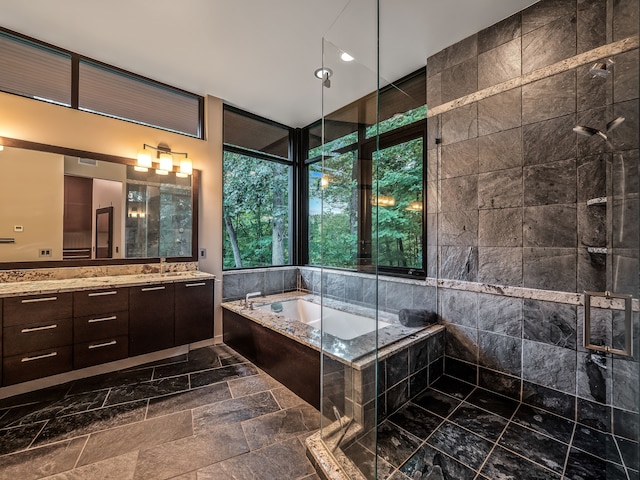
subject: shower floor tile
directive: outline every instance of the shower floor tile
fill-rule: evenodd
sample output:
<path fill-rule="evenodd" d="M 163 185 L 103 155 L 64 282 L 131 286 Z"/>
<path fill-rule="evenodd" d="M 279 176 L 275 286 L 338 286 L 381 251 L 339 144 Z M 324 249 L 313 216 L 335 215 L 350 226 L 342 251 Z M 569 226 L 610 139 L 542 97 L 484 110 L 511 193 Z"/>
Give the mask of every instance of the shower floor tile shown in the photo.
<path fill-rule="evenodd" d="M 355 452 L 354 462 L 367 474 L 366 478 L 372 478 L 376 450 L 379 455 L 379 469 L 377 478 L 390 480 L 429 479 L 462 480 L 638 480 L 638 464 L 633 455 L 639 444 L 560 417 L 554 414 L 449 377 L 443 376 L 421 395 L 394 413 L 378 427 L 378 431 L 372 431 L 347 449 L 346 453 Z"/>

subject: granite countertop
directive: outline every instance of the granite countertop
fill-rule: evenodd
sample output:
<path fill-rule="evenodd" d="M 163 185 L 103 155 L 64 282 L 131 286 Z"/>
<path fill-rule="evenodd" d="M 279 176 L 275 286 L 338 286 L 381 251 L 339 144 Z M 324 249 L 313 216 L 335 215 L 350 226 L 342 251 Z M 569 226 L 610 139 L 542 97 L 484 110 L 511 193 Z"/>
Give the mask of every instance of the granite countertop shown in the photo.
<path fill-rule="evenodd" d="M 400 324 L 396 315 L 386 312 L 379 312 L 379 319 L 394 325 L 379 330 L 357 337 L 351 340 L 343 340 L 325 332 L 322 340 L 320 330 L 299 321 L 288 318 L 281 314 L 258 308 L 260 305 L 300 298 L 316 303 L 320 303 L 320 297 L 302 292 L 290 292 L 262 297 L 254 297 L 254 310 L 245 308 L 242 300 L 224 302 L 222 306 L 255 322 L 330 356 L 335 359 L 359 369 L 364 368 L 379 359 L 383 359 L 398 349 L 406 347 L 442 330 L 445 326 L 433 325 L 426 327 L 405 327 Z M 339 305 L 335 302 L 330 302 L 332 308 L 337 308 L 372 318 L 376 311 L 370 308 L 353 306 L 343 303 Z"/>
<path fill-rule="evenodd" d="M 86 290 L 122 287 L 141 286 L 162 283 L 172 283 L 189 281 L 214 279 L 215 275 L 199 271 L 182 271 L 184 272 L 153 273 L 89 277 L 83 278 L 25 281 L 0 283 L 0 298 L 28 295 L 50 294 Z"/>

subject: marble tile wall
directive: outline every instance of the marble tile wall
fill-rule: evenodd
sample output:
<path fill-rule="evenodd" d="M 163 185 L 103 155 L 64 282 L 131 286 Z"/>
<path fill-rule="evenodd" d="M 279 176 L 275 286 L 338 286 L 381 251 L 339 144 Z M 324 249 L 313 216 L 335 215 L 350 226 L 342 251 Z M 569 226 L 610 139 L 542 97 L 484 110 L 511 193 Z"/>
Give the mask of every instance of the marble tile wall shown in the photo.
<path fill-rule="evenodd" d="M 275 267 L 233 271 L 227 271 L 223 272 L 223 301 L 235 300 L 244 298 L 247 293 L 256 292 L 261 292 L 262 295 L 267 295 L 287 292 L 296 290 L 298 285 L 298 271 L 297 267 L 290 266 L 288 267 Z"/>
<path fill-rule="evenodd" d="M 436 54 L 427 60 L 428 146 L 428 273 L 439 279 L 564 292 L 613 290 L 638 296 L 638 170 L 638 2 L 630 0 L 544 0 Z M 625 419 L 638 423 L 638 348 L 635 359 L 589 352 L 582 347 L 583 306 L 553 301 L 508 297 L 497 292 L 466 291 L 463 284 L 455 289 L 438 288 L 439 313 L 446 326 L 445 373 L 605 430 L 621 429 Z M 596 341 L 621 345 L 621 313 L 617 310 L 594 310 Z M 609 56 L 616 62 L 608 78 L 591 78 L 588 70 L 613 43 L 633 36 L 634 47 Z M 584 137 L 571 132 L 576 124 L 602 129 L 616 116 L 626 117 L 623 125 L 609 133 L 608 143 L 598 136 Z M 587 247 L 609 247 L 609 255 L 589 252 Z M 607 204 L 586 205 L 588 200 L 608 196 Z M 636 311 L 633 318 L 637 332 L 639 319 Z"/>

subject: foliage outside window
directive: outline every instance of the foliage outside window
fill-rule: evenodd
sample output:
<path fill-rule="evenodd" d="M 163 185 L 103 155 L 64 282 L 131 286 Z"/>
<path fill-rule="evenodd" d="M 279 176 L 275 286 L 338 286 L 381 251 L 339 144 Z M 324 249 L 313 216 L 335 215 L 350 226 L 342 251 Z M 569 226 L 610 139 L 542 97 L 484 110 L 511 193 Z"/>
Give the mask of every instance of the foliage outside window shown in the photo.
<path fill-rule="evenodd" d="M 379 207 L 373 212 L 377 217 L 377 221 L 373 228 L 377 233 L 377 262 L 378 266 L 417 269 L 422 269 L 423 221 L 422 199 L 423 171 L 423 138 L 419 137 L 409 141 L 396 144 L 374 152 L 374 196 L 371 202 Z M 378 193 L 377 202 L 375 195 L 376 188 Z"/>
<path fill-rule="evenodd" d="M 224 221 L 225 231 L 223 247 L 223 269 L 283 265 L 289 264 L 289 186 L 292 166 L 233 152 L 225 151 L 224 156 Z"/>
<path fill-rule="evenodd" d="M 357 156 L 355 152 L 349 152 L 338 156 L 325 158 L 324 171 L 320 162 L 309 165 L 309 206 L 308 226 L 309 232 L 309 263 L 314 264 L 322 264 L 345 268 L 357 268 L 358 212 Z"/>

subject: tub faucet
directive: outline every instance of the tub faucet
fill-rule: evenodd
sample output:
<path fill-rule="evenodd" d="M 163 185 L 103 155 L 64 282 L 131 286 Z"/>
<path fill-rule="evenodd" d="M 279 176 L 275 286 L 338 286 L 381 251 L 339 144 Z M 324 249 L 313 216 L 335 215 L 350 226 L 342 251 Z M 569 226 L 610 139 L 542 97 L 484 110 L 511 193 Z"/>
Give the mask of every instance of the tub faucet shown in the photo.
<path fill-rule="evenodd" d="M 164 275 L 165 271 L 166 258 L 165 257 L 161 257 L 160 260 L 160 274 L 163 275 Z"/>
<path fill-rule="evenodd" d="M 250 298 L 262 295 L 260 291 L 256 292 L 247 293 L 245 297 L 245 308 L 248 308 L 253 309 L 253 302 L 249 302 L 249 298 Z"/>

